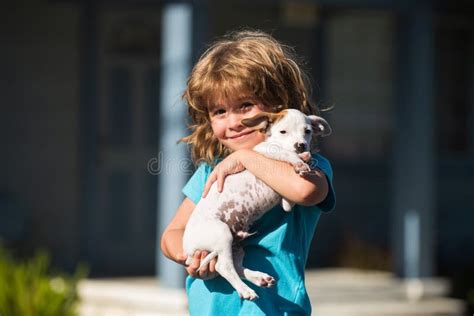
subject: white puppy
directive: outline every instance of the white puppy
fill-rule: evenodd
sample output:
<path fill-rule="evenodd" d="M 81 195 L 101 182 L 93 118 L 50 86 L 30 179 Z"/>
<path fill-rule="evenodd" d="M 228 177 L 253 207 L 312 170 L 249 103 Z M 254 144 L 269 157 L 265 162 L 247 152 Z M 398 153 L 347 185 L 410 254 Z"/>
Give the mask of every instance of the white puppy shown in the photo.
<path fill-rule="evenodd" d="M 239 278 L 244 278 L 258 286 L 265 287 L 272 287 L 275 283 L 275 279 L 266 273 L 250 270 L 242 267 L 244 253 L 238 242 L 250 235 L 249 231 L 250 225 L 281 201 L 284 211 L 291 211 L 293 203 L 284 199 L 277 193 L 247 170 L 239 173 L 227 176 L 224 188 L 220 194 L 217 190 L 217 183 L 213 184 L 207 196 L 199 201 L 191 215 L 185 229 L 183 240 L 183 249 L 188 257 L 187 264 L 191 263 L 194 252 L 198 250 L 205 250 L 211 252 L 201 263 L 201 267 L 209 263 L 211 259 L 217 256 L 216 271 L 229 282 L 237 291 L 241 298 L 252 300 L 258 298 L 257 294 Z M 250 128 L 265 131 L 267 135 L 266 140 L 256 146 L 254 150 L 272 159 L 289 162 L 300 175 L 311 171 L 310 167 L 304 162 L 310 159 L 309 151 L 312 137 L 329 135 L 331 131 L 329 124 L 322 118 L 314 115 L 307 116 L 295 109 L 288 109 L 277 113 L 261 113 L 252 118 L 242 120 L 242 124 Z"/>

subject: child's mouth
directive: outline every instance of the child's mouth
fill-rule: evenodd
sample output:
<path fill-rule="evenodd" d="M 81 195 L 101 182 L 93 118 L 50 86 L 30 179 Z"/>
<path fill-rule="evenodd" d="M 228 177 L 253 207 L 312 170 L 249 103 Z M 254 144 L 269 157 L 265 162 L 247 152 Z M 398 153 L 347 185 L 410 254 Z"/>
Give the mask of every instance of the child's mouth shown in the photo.
<path fill-rule="evenodd" d="M 249 135 L 253 133 L 255 131 L 247 131 L 249 132 L 245 132 L 231 137 L 227 137 L 229 138 L 227 139 L 238 140 L 242 139 Z"/>

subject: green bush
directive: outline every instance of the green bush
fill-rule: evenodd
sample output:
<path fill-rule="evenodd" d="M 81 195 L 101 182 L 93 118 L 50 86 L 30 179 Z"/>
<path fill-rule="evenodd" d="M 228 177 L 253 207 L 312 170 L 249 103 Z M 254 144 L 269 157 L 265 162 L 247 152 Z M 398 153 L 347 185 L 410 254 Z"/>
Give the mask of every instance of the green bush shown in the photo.
<path fill-rule="evenodd" d="M 468 291 L 467 298 L 468 303 L 470 307 L 470 308 L 474 310 L 474 289 L 472 289 Z"/>
<path fill-rule="evenodd" d="M 0 246 L 0 316 L 72 316 L 77 315 L 77 305 L 78 301 L 77 286 L 78 281 L 86 275 L 85 267 L 79 267 L 73 276 L 59 273 L 51 274 L 50 259 L 46 252 L 42 251 L 38 252 L 34 257 L 26 261 L 22 262 L 15 260 L 8 254 L 4 248 Z"/>

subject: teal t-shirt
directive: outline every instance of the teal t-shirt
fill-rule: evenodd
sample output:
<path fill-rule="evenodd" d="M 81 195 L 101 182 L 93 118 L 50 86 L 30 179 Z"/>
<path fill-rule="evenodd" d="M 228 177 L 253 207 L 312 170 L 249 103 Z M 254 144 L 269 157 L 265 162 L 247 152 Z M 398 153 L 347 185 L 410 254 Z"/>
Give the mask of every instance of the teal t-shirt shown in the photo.
<path fill-rule="evenodd" d="M 333 175 L 332 169 L 328 160 L 319 154 L 314 154 L 310 165 L 323 171 L 326 175 L 330 191 L 324 201 L 317 205 L 309 207 L 295 205 L 291 212 L 285 212 L 279 204 L 268 212 L 253 225 L 250 232 L 258 232 L 241 242 L 245 252 L 243 266 L 252 270 L 261 271 L 271 275 L 276 279 L 276 285 L 271 288 L 261 288 L 245 280 L 243 281 L 255 290 L 259 297 L 256 301 L 242 300 L 228 282 L 220 276 L 206 281 L 190 277 L 186 278 L 186 289 L 189 305 L 190 315 L 202 316 L 209 315 L 226 315 L 230 316 L 239 315 L 311 315 L 311 307 L 304 283 L 304 270 L 312 238 L 321 213 L 331 211 L 335 205 L 335 194 L 332 183 Z M 212 170 L 210 165 L 203 163 L 198 168 L 182 190 L 184 194 L 196 204 L 199 202 L 207 179 Z"/>

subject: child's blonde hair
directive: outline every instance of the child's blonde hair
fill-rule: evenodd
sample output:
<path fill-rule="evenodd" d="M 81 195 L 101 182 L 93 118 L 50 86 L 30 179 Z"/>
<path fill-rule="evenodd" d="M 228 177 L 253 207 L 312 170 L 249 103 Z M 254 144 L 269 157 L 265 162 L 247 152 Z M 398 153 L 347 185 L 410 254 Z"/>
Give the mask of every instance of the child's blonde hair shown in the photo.
<path fill-rule="evenodd" d="M 201 161 L 214 165 L 216 158 L 223 158 L 231 152 L 215 138 L 211 127 L 208 109 L 214 105 L 217 100 L 232 97 L 252 96 L 266 106 L 272 108 L 274 112 L 287 108 L 299 109 L 306 114 L 317 114 L 318 110 L 309 100 L 310 87 L 308 78 L 297 63 L 292 49 L 280 43 L 270 35 L 260 31 L 239 31 L 225 36 L 210 46 L 204 53 L 194 67 L 187 82 L 187 88 L 182 97 L 188 105 L 188 112 L 192 122 L 189 127 L 192 132 L 189 136 L 180 139 L 190 145 L 191 155 L 194 162 Z"/>

